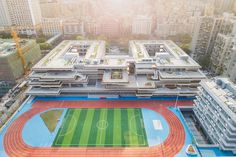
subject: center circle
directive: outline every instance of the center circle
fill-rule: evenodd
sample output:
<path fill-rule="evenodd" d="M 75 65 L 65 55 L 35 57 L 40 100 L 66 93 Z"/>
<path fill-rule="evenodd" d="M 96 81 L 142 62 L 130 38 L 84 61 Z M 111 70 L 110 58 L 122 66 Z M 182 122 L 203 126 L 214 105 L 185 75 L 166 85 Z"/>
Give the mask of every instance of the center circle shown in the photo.
<path fill-rule="evenodd" d="M 108 126 L 108 122 L 104 120 L 101 120 L 97 122 L 96 127 L 99 129 L 106 129 Z"/>

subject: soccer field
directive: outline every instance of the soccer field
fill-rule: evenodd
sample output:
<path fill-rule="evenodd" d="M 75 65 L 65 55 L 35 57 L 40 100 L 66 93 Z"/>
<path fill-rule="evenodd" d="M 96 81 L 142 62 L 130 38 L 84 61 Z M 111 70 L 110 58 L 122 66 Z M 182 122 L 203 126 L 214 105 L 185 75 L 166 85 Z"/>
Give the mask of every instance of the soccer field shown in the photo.
<path fill-rule="evenodd" d="M 141 109 L 132 109 L 130 108 L 126 109 L 122 108 L 110 109 L 106 108 L 98 109 L 68 109 L 61 126 L 54 140 L 53 145 L 55 147 L 144 147 L 148 146 L 145 128 L 144 127 L 143 119 Z"/>

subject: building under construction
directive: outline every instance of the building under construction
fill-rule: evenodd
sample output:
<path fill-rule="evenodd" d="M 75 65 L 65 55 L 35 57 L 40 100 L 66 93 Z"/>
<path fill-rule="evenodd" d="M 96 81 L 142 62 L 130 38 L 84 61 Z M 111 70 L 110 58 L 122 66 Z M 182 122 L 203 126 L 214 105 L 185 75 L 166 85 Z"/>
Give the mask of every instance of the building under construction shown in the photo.
<path fill-rule="evenodd" d="M 0 82 L 3 81 L 9 81 L 13 83 L 13 85 L 15 81 L 23 76 L 25 72 L 24 70 L 24 66 L 22 62 L 22 59 L 17 52 L 16 45 L 16 43 L 12 40 L 6 40 L 0 39 Z M 22 49 L 22 53 L 25 60 L 26 65 L 25 65 L 28 69 L 32 66 L 39 60 L 41 56 L 41 52 L 38 44 L 33 40 L 27 40 L 24 39 L 20 40 L 20 45 Z M 1 94 L 6 93 L 0 91 Z M 0 86 L 0 90 L 2 89 Z"/>

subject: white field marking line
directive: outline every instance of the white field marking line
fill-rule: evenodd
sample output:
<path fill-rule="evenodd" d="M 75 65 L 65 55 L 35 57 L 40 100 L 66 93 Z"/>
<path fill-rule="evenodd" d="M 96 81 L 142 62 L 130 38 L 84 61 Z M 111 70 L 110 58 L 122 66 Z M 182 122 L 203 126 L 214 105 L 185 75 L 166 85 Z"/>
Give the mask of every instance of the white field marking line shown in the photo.
<path fill-rule="evenodd" d="M 102 146 L 112 146 L 110 147 L 118 146 L 122 146 L 124 145 L 122 144 L 116 144 L 112 143 L 114 144 L 54 144 L 56 145 L 51 147 L 53 147 L 57 146 L 68 147 L 74 146 L 78 147 L 82 147 L 89 146 L 93 145 L 93 147 Z M 146 146 L 146 144 L 144 143 L 142 144 L 125 144 L 124 146 L 133 146 L 131 147 L 140 146 Z M 148 145 L 147 147 L 149 147 Z"/>
<path fill-rule="evenodd" d="M 141 121 L 143 128 L 142 130 L 143 136 L 146 135 L 143 139 L 144 139 L 143 143 L 144 141 L 144 145 L 145 143 L 148 147 L 149 145 L 146 132 L 145 126 L 143 118 L 141 120 L 143 121 Z M 142 112 L 141 113 L 142 115 Z M 145 139 L 145 137 L 146 137 L 146 138 Z"/>
<path fill-rule="evenodd" d="M 109 125 L 108 121 L 104 120 L 101 120 L 97 122 L 96 125 L 97 128 L 103 130 L 107 129 L 107 128 Z M 102 126 L 99 125 L 100 123 L 101 125 Z"/>
<path fill-rule="evenodd" d="M 136 117 L 140 117 L 141 120 L 141 117 L 140 116 L 136 114 L 136 115 L 132 116 L 130 120 L 130 124 L 132 124 L 132 120 L 134 120 Z M 135 134 L 136 136 L 144 136 L 144 135 L 141 135 L 136 132 L 133 129 L 129 129 L 131 131 L 131 133 Z M 142 131 L 142 132 L 144 132 Z M 143 130 L 143 129 L 142 129 Z"/>
<path fill-rule="evenodd" d="M 102 137 L 103 133 L 103 130 L 100 135 L 100 138 L 99 143 L 101 144 Z M 102 114 L 102 119 L 106 118 L 104 117 L 105 115 L 103 111 Z"/>
<path fill-rule="evenodd" d="M 65 134 L 61 134 L 59 136 L 66 136 L 66 135 L 70 134 L 75 127 L 76 125 L 75 125 L 76 124 L 76 120 L 73 114 L 72 119 L 73 120 L 72 123 L 73 125 L 72 125 L 73 127 L 70 127 L 69 129 L 68 128 Z M 74 122 L 73 121 L 74 121 Z M 64 127 L 64 126 L 63 127 Z M 69 131 L 68 130 L 69 130 Z"/>
<path fill-rule="evenodd" d="M 67 129 L 65 134 L 59 134 L 58 137 L 59 137 L 67 135 L 72 132 L 72 131 L 75 127 L 75 125 L 74 124 L 76 123 L 71 123 L 73 124 L 72 130 L 71 128 L 68 132 L 67 130 L 69 129 Z M 75 121 L 76 121 L 74 117 L 74 115 L 72 115 L 72 120 Z M 66 125 L 62 125 L 61 131 L 62 130 L 63 130 L 65 126 Z M 58 143 L 58 139 L 60 138 L 57 138 L 56 142 L 55 143 L 56 146 Z M 71 112 L 71 111 L 72 110 L 68 111 Z M 68 118 L 70 116 L 69 114 Z M 65 121 L 66 123 L 66 118 Z"/>
<path fill-rule="evenodd" d="M 102 144 L 101 141 L 102 135 L 103 131 L 102 131 L 100 135 L 99 144 L 94 143 L 96 144 L 58 144 L 56 140 L 55 146 L 72 146 L 70 145 L 79 147 L 81 146 L 85 146 L 89 145 L 87 146 L 93 145 L 97 145 L 94 147 L 99 146 L 105 146 L 112 145 L 121 146 L 124 144 L 113 144 L 115 143 L 111 144 L 104 144 L 106 143 Z M 144 139 L 144 142 L 141 144 L 125 144 L 125 146 L 145 146 L 146 144 Z M 139 115 L 135 115 L 131 117 L 130 121 L 134 119 L 136 117 L 140 117 Z M 134 133 L 133 129 L 131 132 L 137 136 L 142 136 L 142 137 L 145 135 L 140 135 L 136 133 Z M 105 114 L 104 113 L 103 111 L 102 113 L 102 119 L 104 119 Z M 120 109 L 123 110 L 129 110 L 127 109 Z M 142 129 L 143 134 L 144 134 L 144 130 Z M 105 121 L 106 120 L 101 120 L 101 121 Z M 102 130 L 104 129 L 100 129 Z M 109 124 L 108 125 L 109 127 Z"/>
<path fill-rule="evenodd" d="M 146 142 L 145 142 L 144 134 L 145 134 L 144 129 L 142 129 L 142 135 L 140 135 L 134 132 L 134 130 L 131 129 L 131 132 L 137 136 L 143 137 L 144 140 L 143 140 L 143 144 L 142 145 L 145 145 Z M 132 121 L 135 117 L 140 117 L 140 123 L 141 123 L 141 125 L 143 125 L 143 128 L 146 128 L 144 127 L 144 124 L 140 115 L 137 115 L 137 114 L 135 115 L 129 120 Z M 142 111 L 141 114 L 142 114 Z M 133 124 L 131 123 L 131 124 Z M 147 143 L 148 144 L 148 143 Z M 140 145 L 141 145 L 141 144 Z"/>

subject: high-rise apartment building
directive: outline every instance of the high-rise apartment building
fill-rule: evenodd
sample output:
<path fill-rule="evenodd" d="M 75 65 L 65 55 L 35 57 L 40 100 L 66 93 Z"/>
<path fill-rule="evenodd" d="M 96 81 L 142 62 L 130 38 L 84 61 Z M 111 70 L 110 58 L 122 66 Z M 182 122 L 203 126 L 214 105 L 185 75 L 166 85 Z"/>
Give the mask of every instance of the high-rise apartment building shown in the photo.
<path fill-rule="evenodd" d="M 60 0 L 40 0 L 40 6 L 43 19 L 44 18 L 57 18 L 61 16 L 61 5 Z"/>
<path fill-rule="evenodd" d="M 231 14 L 224 14 L 224 18 L 220 28 L 220 30 L 214 43 L 214 47 L 211 56 L 211 70 L 217 74 L 223 74 L 227 76 L 234 82 L 236 81 L 235 78 L 236 78 L 235 73 L 236 73 L 235 64 L 235 56 L 234 56 L 236 52 L 236 17 Z"/>
<path fill-rule="evenodd" d="M 233 15 L 235 14 L 225 13 L 223 15 L 223 20 L 222 24 L 220 28 L 220 33 L 227 35 L 235 35 L 236 33 L 236 16 Z"/>
<path fill-rule="evenodd" d="M 235 0 L 214 0 L 214 4 L 216 13 L 221 13 L 226 12 L 232 9 L 234 4 Z"/>
<path fill-rule="evenodd" d="M 232 82 L 225 78 L 217 78 L 214 80 L 205 80 L 200 83 L 201 87 L 199 89 L 199 93 L 195 102 L 194 112 L 201 126 L 209 138 L 211 142 L 217 146 L 222 150 L 234 152 L 236 154 L 236 124 L 236 85 L 232 83 Z"/>
<path fill-rule="evenodd" d="M 236 1 L 235 1 L 233 9 L 233 10 L 236 14 Z"/>
<path fill-rule="evenodd" d="M 120 23 L 119 19 L 115 19 L 111 17 L 113 16 L 107 16 L 103 17 L 99 19 L 100 27 L 101 28 L 100 31 L 101 31 L 100 34 L 103 35 L 107 36 L 108 37 L 116 37 L 120 35 L 121 34 L 120 29 Z"/>
<path fill-rule="evenodd" d="M 42 18 L 42 30 L 44 35 L 49 36 L 57 35 L 58 34 L 63 33 L 62 20 L 59 18 Z"/>
<path fill-rule="evenodd" d="M 137 35 L 147 35 L 151 34 L 152 28 L 152 18 L 147 16 L 138 16 L 133 19 L 132 28 L 132 34 Z"/>
<path fill-rule="evenodd" d="M 233 51 L 234 51 L 231 56 L 230 59 L 227 64 L 226 70 L 224 71 L 224 75 L 228 77 L 232 82 L 236 83 L 236 46 L 234 46 Z"/>
<path fill-rule="evenodd" d="M 12 25 L 16 26 L 17 29 L 19 33 L 30 35 L 35 34 L 41 23 L 41 12 L 38 0 L 7 0 L 7 7 L 10 17 Z"/>
<path fill-rule="evenodd" d="M 187 34 L 191 36 L 193 35 L 194 26 L 196 21 L 199 17 L 191 16 L 184 18 L 180 18 L 176 16 L 172 16 L 165 17 L 164 15 L 163 20 L 160 19 L 158 20 L 156 26 L 157 24 L 156 33 L 157 37 L 162 38 L 166 38 L 169 36 L 173 36 L 179 34 Z"/>
<path fill-rule="evenodd" d="M 8 10 L 7 4 L 7 0 L 0 0 L 0 27 L 4 28 L 3 29 L 11 25 L 11 21 L 10 16 Z"/>
<path fill-rule="evenodd" d="M 98 22 L 99 21 L 97 21 L 90 17 L 86 17 L 86 20 L 84 22 L 85 30 L 86 34 L 92 35 L 96 35 L 99 34 L 100 30 L 100 26 Z"/>
<path fill-rule="evenodd" d="M 236 38 L 233 36 L 226 35 L 219 33 L 217 36 L 211 56 L 211 67 L 212 71 L 213 71 L 217 74 L 223 74 L 224 71 L 227 71 L 228 66 L 227 66 L 231 58 L 231 57 L 235 50 Z"/>
<path fill-rule="evenodd" d="M 164 38 L 164 39 L 174 35 L 181 34 L 187 34 L 191 36 L 193 35 L 194 28 L 195 24 L 200 16 L 201 16 L 203 11 L 204 11 L 204 6 L 202 2 L 195 0 L 197 1 L 190 1 L 182 0 L 180 1 L 163 1 L 161 2 L 163 3 L 155 2 L 158 3 L 156 10 L 157 14 L 155 33 L 156 34 L 158 38 Z"/>
<path fill-rule="evenodd" d="M 84 26 L 83 22 L 79 21 L 80 20 L 67 19 L 65 20 L 63 20 L 63 31 L 65 35 L 83 35 L 84 33 Z"/>
<path fill-rule="evenodd" d="M 219 27 L 220 28 L 222 21 L 222 17 L 206 16 L 204 16 L 200 18 L 195 27 L 194 33 L 191 46 L 192 53 L 192 57 L 196 60 L 197 60 L 203 56 L 207 55 L 208 54 L 210 55 L 212 51 L 214 44 L 214 42 L 219 31 L 220 31 Z"/>

